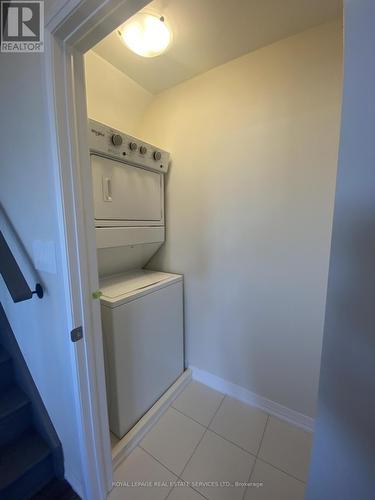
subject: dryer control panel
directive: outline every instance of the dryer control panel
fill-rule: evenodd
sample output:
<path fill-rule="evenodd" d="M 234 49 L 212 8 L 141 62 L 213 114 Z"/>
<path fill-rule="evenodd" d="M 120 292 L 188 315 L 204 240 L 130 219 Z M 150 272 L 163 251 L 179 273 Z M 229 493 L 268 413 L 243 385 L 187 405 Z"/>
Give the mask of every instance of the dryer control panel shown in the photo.
<path fill-rule="evenodd" d="M 170 153 L 118 130 L 93 120 L 89 120 L 89 145 L 90 151 L 106 156 L 111 157 L 124 162 L 162 173 L 166 173 L 168 170 Z"/>

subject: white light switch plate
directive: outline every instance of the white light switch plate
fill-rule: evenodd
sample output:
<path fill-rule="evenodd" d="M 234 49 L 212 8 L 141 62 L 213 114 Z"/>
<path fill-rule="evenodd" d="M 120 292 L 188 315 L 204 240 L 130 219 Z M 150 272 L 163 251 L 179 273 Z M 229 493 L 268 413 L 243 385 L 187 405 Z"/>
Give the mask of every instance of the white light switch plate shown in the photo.
<path fill-rule="evenodd" d="M 53 274 L 56 274 L 56 261 L 55 242 L 51 241 L 33 240 L 33 257 L 34 265 L 37 270 Z"/>

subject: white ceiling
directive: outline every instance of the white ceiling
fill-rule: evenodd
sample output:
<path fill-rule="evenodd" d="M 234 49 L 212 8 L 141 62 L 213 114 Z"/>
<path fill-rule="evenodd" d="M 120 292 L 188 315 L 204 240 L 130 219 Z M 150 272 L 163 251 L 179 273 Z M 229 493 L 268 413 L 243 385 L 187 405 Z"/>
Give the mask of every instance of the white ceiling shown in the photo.
<path fill-rule="evenodd" d="M 144 58 L 133 53 L 125 47 L 115 31 L 94 47 L 94 51 L 152 93 L 157 93 L 210 69 L 258 48 L 341 16 L 342 12 L 342 0 L 155 0 L 142 10 L 165 16 L 166 20 L 173 30 L 173 43 L 166 53 L 154 58 Z"/>

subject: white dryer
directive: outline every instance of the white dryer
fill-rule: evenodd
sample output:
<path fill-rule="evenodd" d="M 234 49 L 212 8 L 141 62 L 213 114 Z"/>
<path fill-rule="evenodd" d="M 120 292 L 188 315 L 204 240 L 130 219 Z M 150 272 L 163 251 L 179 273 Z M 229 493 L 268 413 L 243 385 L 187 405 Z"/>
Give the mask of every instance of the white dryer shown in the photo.
<path fill-rule="evenodd" d="M 94 210 L 99 270 L 101 276 L 143 267 L 164 242 L 165 238 L 164 195 L 164 176 L 169 166 L 169 153 L 141 140 L 95 121 L 89 120 L 89 139 L 93 186 Z"/>
<path fill-rule="evenodd" d="M 102 321 L 110 427 L 112 432 L 119 438 L 123 437 L 177 379 L 184 371 L 183 348 L 183 276 L 144 270 L 143 267 L 161 246 L 165 239 L 164 198 L 164 175 L 169 165 L 169 153 L 129 135 L 90 119 L 89 126 L 90 152 L 92 171 L 96 235 L 100 281 Z"/>

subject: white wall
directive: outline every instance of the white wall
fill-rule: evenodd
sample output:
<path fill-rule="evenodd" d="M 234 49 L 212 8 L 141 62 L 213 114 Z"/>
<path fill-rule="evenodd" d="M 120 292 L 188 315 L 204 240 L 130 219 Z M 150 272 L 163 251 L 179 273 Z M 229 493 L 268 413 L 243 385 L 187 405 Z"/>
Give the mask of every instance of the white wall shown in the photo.
<path fill-rule="evenodd" d="M 85 62 L 86 84 L 88 114 L 90 118 L 109 125 L 113 127 L 131 134 L 135 134 L 139 125 L 140 119 L 147 106 L 151 101 L 154 96 L 91 50 L 85 54 Z"/>
<path fill-rule="evenodd" d="M 374 140 L 375 120 L 375 61 L 374 57 L 375 35 L 374 29 L 375 5 L 374 0 L 345 0 L 345 64 L 342 126 L 329 277 L 318 411 L 309 480 L 306 493 L 306 500 L 351 500 L 355 499 L 373 500 L 375 488 L 374 468 L 375 420 L 375 344 L 374 340 L 375 322 L 375 291 L 374 268 L 375 244 L 375 144 Z"/>
<path fill-rule="evenodd" d="M 31 257 L 32 249 L 35 239 L 55 247 L 56 254 L 51 253 L 51 262 L 56 264 L 56 271 L 39 273 L 45 289 L 45 296 L 42 301 L 36 298 L 26 302 L 14 304 L 0 277 L 0 298 L 23 354 L 63 446 L 67 478 L 77 489 L 81 486 L 82 477 L 74 398 L 74 383 L 71 358 L 73 348 L 67 323 L 62 270 L 55 194 L 47 115 L 43 69 L 43 56 L 36 54 L 1 54 L 0 103 L 2 117 L 0 124 L 1 147 L 0 152 L 0 200 Z M 31 286 L 35 284 L 31 269 L 18 250 L 7 227 L 1 226 Z"/>
<path fill-rule="evenodd" d="M 145 113 L 138 135 L 171 151 L 173 162 L 167 181 L 167 242 L 151 263 L 152 268 L 182 273 L 185 277 L 186 332 L 189 363 L 309 416 L 314 416 L 317 397 L 337 157 L 341 91 L 341 27 L 339 23 L 329 23 L 281 41 L 232 61 L 158 95 Z"/>

